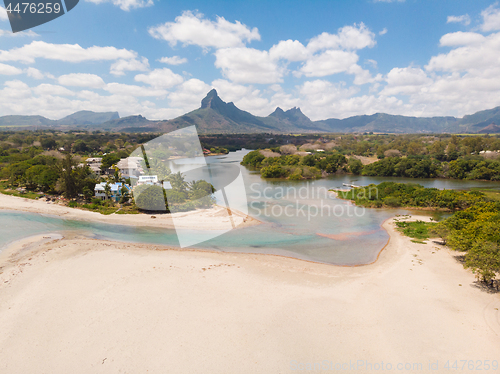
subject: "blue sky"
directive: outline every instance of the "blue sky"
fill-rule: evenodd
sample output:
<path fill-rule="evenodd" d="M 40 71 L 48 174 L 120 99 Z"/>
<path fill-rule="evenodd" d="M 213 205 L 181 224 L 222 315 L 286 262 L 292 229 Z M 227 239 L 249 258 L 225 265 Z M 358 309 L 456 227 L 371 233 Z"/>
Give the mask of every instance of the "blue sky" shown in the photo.
<path fill-rule="evenodd" d="M 418 116 L 463 115 L 500 105 L 500 4 L 491 1 L 435 0 L 405 0 L 249 1 L 80 0 L 79 4 L 66 15 L 26 32 L 12 34 L 5 11 L 0 8 L 0 115 L 21 114 L 37 114 L 56 119 L 80 110 L 117 111 L 123 116 L 141 114 L 150 119 L 170 119 L 199 107 L 201 100 L 211 88 L 216 88 L 221 98 L 257 115 L 269 115 L 278 105 L 285 110 L 296 106 L 314 120 L 380 112 Z"/>

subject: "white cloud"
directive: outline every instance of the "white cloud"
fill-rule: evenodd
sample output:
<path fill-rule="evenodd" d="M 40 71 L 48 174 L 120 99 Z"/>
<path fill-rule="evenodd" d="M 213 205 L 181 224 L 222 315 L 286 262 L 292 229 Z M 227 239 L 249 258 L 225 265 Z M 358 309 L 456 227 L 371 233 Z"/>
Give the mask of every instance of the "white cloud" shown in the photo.
<path fill-rule="evenodd" d="M 160 97 L 164 96 L 168 93 L 166 90 L 140 86 L 116 83 L 109 83 L 103 89 L 113 94 L 124 95 L 128 96 L 141 97 Z"/>
<path fill-rule="evenodd" d="M 300 68 L 300 72 L 304 74 L 308 77 L 321 77 L 334 74 L 348 71 L 350 67 L 357 63 L 358 57 L 355 52 L 338 50 L 328 50 L 319 55 L 316 55 L 311 58 Z"/>
<path fill-rule="evenodd" d="M 149 66 L 148 59 L 143 56 L 140 60 L 136 59 L 127 60 L 121 59 L 112 64 L 110 68 L 110 74 L 117 76 L 124 76 L 126 71 L 145 71 L 149 70 Z"/>
<path fill-rule="evenodd" d="M 350 26 L 346 26 L 340 29 L 337 34 L 330 34 L 325 32 L 311 39 L 307 46 L 307 49 L 312 52 L 327 49 L 346 49 L 350 50 L 361 49 L 368 47 L 373 47 L 376 43 L 375 38 L 375 34 L 368 29 L 362 22 L 358 25 Z"/>
<path fill-rule="evenodd" d="M 467 26 L 471 23 L 471 21 L 470 16 L 467 14 L 459 16 L 448 16 L 447 19 L 447 23 L 461 23 Z"/>
<path fill-rule="evenodd" d="M 66 86 L 87 87 L 92 88 L 101 88 L 106 85 L 101 77 L 93 74 L 77 73 L 70 73 L 72 74 L 63 75 L 58 78 L 59 84 Z"/>
<path fill-rule="evenodd" d="M 95 46 L 87 48 L 83 48 L 77 44 L 54 44 L 41 41 L 34 41 L 19 48 L 13 48 L 9 50 L 0 50 L 0 61 L 18 61 L 26 63 L 34 63 L 36 58 L 41 58 L 69 62 L 98 61 L 124 59 L 133 59 L 137 57 L 137 53 L 126 49 L 118 49 L 114 47 L 101 47 Z"/>
<path fill-rule="evenodd" d="M 387 30 L 389 29 L 385 28 L 381 30 L 378 34 L 382 36 L 383 35 L 384 35 L 389 31 Z"/>
<path fill-rule="evenodd" d="M 62 86 L 49 84 L 41 84 L 33 88 L 33 92 L 37 95 L 42 96 L 46 95 L 55 96 L 74 96 L 75 94 L 74 92 Z"/>
<path fill-rule="evenodd" d="M 478 69 L 493 66 L 497 66 L 500 59 L 500 33 L 495 33 L 483 38 L 473 35 L 463 40 L 474 41 L 475 43 L 457 48 L 453 49 L 448 53 L 432 57 L 425 69 L 431 71 L 465 71 L 469 69 Z M 451 43 L 457 39 L 453 36 L 449 37 L 443 36 L 445 42 Z"/>
<path fill-rule="evenodd" d="M 458 31 L 460 32 L 448 33 L 441 37 L 440 42 L 440 46 L 460 46 L 476 44 L 486 41 L 486 38 L 481 34 L 476 33 L 472 32 L 462 32 Z"/>
<path fill-rule="evenodd" d="M 272 59 L 285 59 L 289 61 L 302 61 L 307 59 L 310 54 L 306 48 L 303 44 L 296 40 L 287 40 L 285 41 L 281 41 L 270 49 L 269 54 Z"/>
<path fill-rule="evenodd" d="M 386 78 L 387 86 L 382 90 L 381 95 L 388 96 L 402 94 L 407 95 L 415 93 L 422 89 L 422 87 L 428 86 L 432 83 L 432 79 L 428 77 L 426 73 L 421 68 L 406 67 L 408 68 L 394 68 L 388 73 Z"/>
<path fill-rule="evenodd" d="M 167 41 L 171 46 L 175 46 L 178 42 L 184 45 L 196 45 L 205 48 L 213 47 L 217 48 L 240 47 L 253 40 L 260 40 L 260 36 L 257 28 L 251 29 L 238 21 L 232 23 L 226 20 L 222 17 L 217 17 L 217 21 L 212 21 L 208 19 L 204 18 L 203 14 L 186 11 L 176 18 L 174 22 L 166 22 L 165 24 L 149 28 L 149 34 L 155 38 Z"/>
<path fill-rule="evenodd" d="M 167 89 L 175 86 L 182 83 L 184 79 L 180 75 L 173 73 L 169 68 L 164 68 L 162 69 L 156 69 L 152 71 L 147 74 L 140 74 L 135 76 L 135 81 L 140 82 L 146 83 L 154 87 L 159 88 L 163 88 Z"/>
<path fill-rule="evenodd" d="M 210 91 L 211 87 L 201 80 L 192 78 L 179 85 L 176 90 L 168 95 L 168 98 L 170 102 L 170 107 L 178 109 L 178 115 L 181 115 L 185 113 L 199 108 L 202 98 Z"/>
<path fill-rule="evenodd" d="M 22 70 L 16 67 L 9 65 L 0 63 L 0 75 L 17 75 L 22 73 Z"/>
<path fill-rule="evenodd" d="M 499 3 L 495 3 L 480 13 L 483 18 L 483 23 L 481 26 L 481 31 L 487 32 L 496 30 L 500 30 L 500 9 L 496 8 Z"/>
<path fill-rule="evenodd" d="M 142 8 L 151 6 L 154 4 L 152 0 L 86 0 L 87 2 L 91 2 L 95 4 L 100 4 L 105 2 L 109 2 L 116 6 L 125 11 L 129 11 L 132 9 Z"/>
<path fill-rule="evenodd" d="M 188 62 L 187 58 L 182 58 L 178 56 L 173 56 L 171 57 L 164 57 L 158 60 L 160 61 L 160 62 L 171 65 L 180 65 Z"/>
<path fill-rule="evenodd" d="M 252 83 L 269 84 L 281 82 L 284 74 L 284 68 L 279 67 L 277 63 L 272 59 L 267 51 L 261 51 L 256 49 L 246 48 L 227 48 L 217 50 L 215 54 L 216 57 L 215 66 L 220 69 L 225 77 L 237 83 Z"/>
<path fill-rule="evenodd" d="M 3 6 L 0 6 L 0 21 L 8 21 L 8 16 L 7 12 Z"/>
<path fill-rule="evenodd" d="M 26 75 L 32 78 L 37 79 L 42 79 L 46 76 L 41 71 L 35 68 L 31 67 L 30 67 L 26 69 L 25 70 Z"/>

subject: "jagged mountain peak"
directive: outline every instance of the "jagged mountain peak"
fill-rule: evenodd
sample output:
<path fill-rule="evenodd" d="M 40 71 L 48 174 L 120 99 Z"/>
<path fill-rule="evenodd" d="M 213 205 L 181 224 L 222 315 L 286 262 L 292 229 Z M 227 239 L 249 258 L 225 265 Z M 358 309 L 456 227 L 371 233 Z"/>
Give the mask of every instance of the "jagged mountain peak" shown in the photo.
<path fill-rule="evenodd" d="M 216 105 L 224 102 L 219 98 L 217 91 L 214 89 L 212 89 L 201 102 L 201 109 L 208 108 L 215 108 L 219 105 Z"/>

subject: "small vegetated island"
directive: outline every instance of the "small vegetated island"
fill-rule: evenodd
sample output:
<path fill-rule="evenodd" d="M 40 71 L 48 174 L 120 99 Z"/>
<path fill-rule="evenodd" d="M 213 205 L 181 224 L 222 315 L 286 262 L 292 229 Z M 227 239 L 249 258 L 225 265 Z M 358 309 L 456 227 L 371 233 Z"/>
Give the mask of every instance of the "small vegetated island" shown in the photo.
<path fill-rule="evenodd" d="M 408 222 L 403 219 L 396 221 L 397 225 L 403 233 L 415 239 L 417 243 L 427 239 L 432 236 L 441 238 L 442 242 L 454 250 L 465 252 L 464 259 L 464 266 L 473 270 L 479 280 L 492 287 L 497 277 L 500 273 L 500 192 L 484 191 L 441 190 L 434 188 L 425 188 L 420 185 L 389 182 L 385 182 L 377 185 L 373 184 L 365 187 L 354 188 L 348 191 L 336 191 L 339 198 L 351 200 L 358 205 L 369 207 L 392 207 L 421 208 L 432 210 L 446 210 L 452 212 L 451 216 L 439 222 Z"/>
<path fill-rule="evenodd" d="M 334 151 L 321 151 L 314 154 L 310 152 L 298 152 L 296 147 L 292 145 L 286 145 L 274 149 L 258 150 L 247 153 L 240 164 L 260 170 L 261 176 L 265 178 L 286 178 L 291 180 L 314 179 L 338 172 L 351 172 L 355 174 L 359 174 L 363 166 L 361 161 L 357 159 L 348 159 L 343 155 Z"/>

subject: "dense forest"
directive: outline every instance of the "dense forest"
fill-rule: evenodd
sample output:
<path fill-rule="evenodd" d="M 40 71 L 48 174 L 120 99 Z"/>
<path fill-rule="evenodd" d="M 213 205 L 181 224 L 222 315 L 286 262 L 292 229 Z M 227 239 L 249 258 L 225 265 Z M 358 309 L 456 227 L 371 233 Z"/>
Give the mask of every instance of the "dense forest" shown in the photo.
<path fill-rule="evenodd" d="M 392 135 L 380 136 L 365 135 L 358 138 L 352 135 L 343 135 L 334 140 L 322 139 L 300 145 L 290 144 L 250 152 L 243 160 L 242 165 L 259 169 L 263 178 L 314 179 L 337 173 L 351 173 L 357 175 L 417 178 L 442 178 L 484 180 L 500 180 L 500 139 L 496 137 L 481 136 L 467 137 L 449 136 L 437 137 L 409 135 L 396 137 Z"/>

